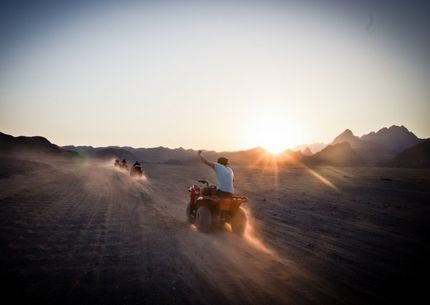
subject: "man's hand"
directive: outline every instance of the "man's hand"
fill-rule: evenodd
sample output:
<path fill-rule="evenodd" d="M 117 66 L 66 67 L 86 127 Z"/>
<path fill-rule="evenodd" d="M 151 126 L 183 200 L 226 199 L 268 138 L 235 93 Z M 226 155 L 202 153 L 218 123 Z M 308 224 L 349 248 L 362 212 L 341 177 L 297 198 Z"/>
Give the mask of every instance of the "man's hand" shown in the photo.
<path fill-rule="evenodd" d="M 202 162 L 207 165 L 213 168 L 214 168 L 215 164 L 214 166 L 214 162 L 212 162 L 206 159 L 202 154 L 202 150 L 200 150 L 199 149 L 198 154 Z"/>

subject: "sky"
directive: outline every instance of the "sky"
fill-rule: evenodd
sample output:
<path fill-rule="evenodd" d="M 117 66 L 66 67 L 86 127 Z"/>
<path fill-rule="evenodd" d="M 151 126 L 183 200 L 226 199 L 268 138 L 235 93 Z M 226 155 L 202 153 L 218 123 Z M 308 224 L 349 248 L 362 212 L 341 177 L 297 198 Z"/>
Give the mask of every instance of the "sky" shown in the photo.
<path fill-rule="evenodd" d="M 430 138 L 430 5 L 424 1 L 204 1 L 43 1 L 13 1 L 0 3 L 0 131 L 14 135 L 42 135 L 58 145 L 72 145 L 154 147 L 159 146 L 222 150 L 238 150 L 259 146 L 283 149 L 306 143 L 322 142 L 327 143 L 347 128 L 360 135 L 394 125 L 404 125 L 421 138 Z"/>

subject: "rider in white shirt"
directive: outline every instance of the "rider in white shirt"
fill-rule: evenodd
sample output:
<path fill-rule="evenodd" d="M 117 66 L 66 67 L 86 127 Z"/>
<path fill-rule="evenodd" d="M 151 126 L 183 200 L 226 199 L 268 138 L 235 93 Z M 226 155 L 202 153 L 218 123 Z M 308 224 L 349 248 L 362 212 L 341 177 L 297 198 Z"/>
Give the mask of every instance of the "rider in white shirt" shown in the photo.
<path fill-rule="evenodd" d="M 211 167 L 215 170 L 217 181 L 216 188 L 217 186 L 217 194 L 230 196 L 234 194 L 234 188 L 233 184 L 234 176 L 233 170 L 228 166 L 228 159 L 223 157 L 218 158 L 217 162 L 213 162 L 206 159 L 203 155 L 201 150 L 199 149 L 198 154 L 202 162 Z"/>

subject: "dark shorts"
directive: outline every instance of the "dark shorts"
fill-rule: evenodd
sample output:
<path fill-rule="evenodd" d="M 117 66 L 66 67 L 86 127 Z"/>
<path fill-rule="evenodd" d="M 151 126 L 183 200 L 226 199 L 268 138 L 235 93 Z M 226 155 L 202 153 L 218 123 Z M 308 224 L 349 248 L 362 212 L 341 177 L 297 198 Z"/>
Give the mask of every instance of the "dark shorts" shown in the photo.
<path fill-rule="evenodd" d="M 223 197 L 232 197 L 233 195 L 232 193 L 226 192 L 219 190 L 217 190 L 216 193 L 216 195 Z"/>

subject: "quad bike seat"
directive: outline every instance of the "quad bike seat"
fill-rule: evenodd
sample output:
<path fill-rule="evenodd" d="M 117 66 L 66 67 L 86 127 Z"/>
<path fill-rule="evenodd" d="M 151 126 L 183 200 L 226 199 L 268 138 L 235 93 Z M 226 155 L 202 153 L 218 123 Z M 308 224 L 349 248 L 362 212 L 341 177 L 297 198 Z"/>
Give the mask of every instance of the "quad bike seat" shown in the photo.
<path fill-rule="evenodd" d="M 201 195 L 204 196 L 211 196 L 216 195 L 217 189 L 216 191 L 216 186 L 210 186 L 206 187 L 203 187 L 201 190 Z"/>

